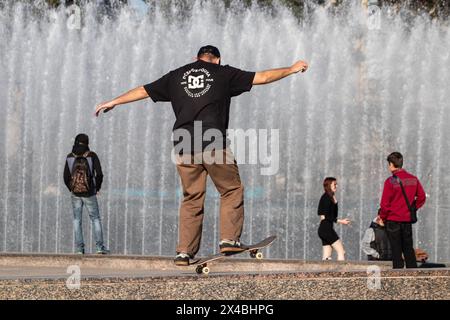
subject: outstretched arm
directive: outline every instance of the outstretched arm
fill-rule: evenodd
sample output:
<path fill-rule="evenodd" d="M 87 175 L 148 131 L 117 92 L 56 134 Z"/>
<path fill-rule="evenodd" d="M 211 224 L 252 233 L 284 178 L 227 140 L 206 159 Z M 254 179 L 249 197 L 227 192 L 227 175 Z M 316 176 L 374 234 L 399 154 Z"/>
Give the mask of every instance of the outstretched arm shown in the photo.
<path fill-rule="evenodd" d="M 308 69 L 308 64 L 301 60 L 293 64 L 292 66 L 284 68 L 272 69 L 255 73 L 255 76 L 253 81 L 253 85 L 257 85 L 266 84 L 279 80 L 292 74 L 300 72 L 304 72 Z"/>
<path fill-rule="evenodd" d="M 110 101 L 104 102 L 100 104 L 96 107 L 95 115 L 98 117 L 99 113 L 103 111 L 103 112 L 107 112 L 112 110 L 115 107 L 119 105 L 128 103 L 140 100 L 146 98 L 150 97 L 149 96 L 147 92 L 144 88 L 145 87 L 141 86 L 127 92 L 124 94 Z"/>

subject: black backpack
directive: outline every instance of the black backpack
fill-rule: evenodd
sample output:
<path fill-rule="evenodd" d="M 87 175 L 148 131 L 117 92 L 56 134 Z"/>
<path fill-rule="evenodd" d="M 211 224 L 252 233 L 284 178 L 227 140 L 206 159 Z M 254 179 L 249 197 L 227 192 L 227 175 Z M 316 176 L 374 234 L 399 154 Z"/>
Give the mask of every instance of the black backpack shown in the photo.
<path fill-rule="evenodd" d="M 69 166 L 70 171 L 71 169 L 70 188 L 74 195 L 85 195 L 90 193 L 94 185 L 93 181 L 92 166 L 92 158 L 88 157 L 89 153 L 88 151 L 82 155 L 73 154 L 73 158 L 68 158 Z"/>

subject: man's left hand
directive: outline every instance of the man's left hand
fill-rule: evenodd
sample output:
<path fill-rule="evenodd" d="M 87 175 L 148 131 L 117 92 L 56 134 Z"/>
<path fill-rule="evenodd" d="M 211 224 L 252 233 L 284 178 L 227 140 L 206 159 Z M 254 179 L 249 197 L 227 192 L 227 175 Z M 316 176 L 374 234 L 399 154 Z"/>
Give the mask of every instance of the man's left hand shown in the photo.
<path fill-rule="evenodd" d="M 300 60 L 299 60 L 290 67 L 292 72 L 295 73 L 301 72 L 305 72 L 308 68 L 308 66 L 307 62 Z"/>

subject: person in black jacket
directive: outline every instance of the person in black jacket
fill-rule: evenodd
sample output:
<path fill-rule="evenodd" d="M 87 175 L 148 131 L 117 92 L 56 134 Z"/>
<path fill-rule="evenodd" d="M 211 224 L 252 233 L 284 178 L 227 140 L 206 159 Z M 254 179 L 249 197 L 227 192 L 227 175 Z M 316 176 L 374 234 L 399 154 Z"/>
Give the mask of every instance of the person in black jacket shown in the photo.
<path fill-rule="evenodd" d="M 337 252 L 339 261 L 345 260 L 345 251 L 342 242 L 333 227 L 334 222 L 344 225 L 349 225 L 351 221 L 347 218 L 343 219 L 338 219 L 338 205 L 336 197 L 337 181 L 335 177 L 326 177 L 323 183 L 325 192 L 320 199 L 318 209 L 318 214 L 321 220 L 318 232 L 319 237 L 322 241 L 323 255 L 322 260 L 331 260 L 332 251 L 333 249 Z"/>
<path fill-rule="evenodd" d="M 361 243 L 361 249 L 366 254 L 369 261 L 392 261 L 392 251 L 383 220 L 378 215 L 371 223 L 370 227 L 366 230 Z M 445 268 L 446 264 L 438 263 L 428 262 L 428 254 L 423 250 L 419 248 L 414 249 L 417 264 L 419 268 Z"/>
<path fill-rule="evenodd" d="M 361 248 L 363 252 L 367 255 L 368 260 L 387 261 L 392 261 L 392 252 L 390 244 L 389 239 L 386 232 L 384 222 L 378 215 L 371 223 L 369 228 L 365 232 L 362 240 L 361 241 Z"/>
<path fill-rule="evenodd" d="M 92 223 L 96 244 L 97 254 L 106 254 L 110 252 L 104 247 L 102 228 L 97 198 L 97 195 L 101 188 L 103 177 L 101 166 L 99 159 L 95 152 L 90 151 L 89 146 L 89 137 L 85 134 L 78 134 L 75 139 L 74 145 L 71 152 L 67 156 L 64 171 L 64 183 L 72 194 L 71 197 L 74 215 L 73 223 L 74 227 L 76 252 L 80 254 L 85 254 L 82 226 L 82 212 L 83 206 L 86 206 Z"/>

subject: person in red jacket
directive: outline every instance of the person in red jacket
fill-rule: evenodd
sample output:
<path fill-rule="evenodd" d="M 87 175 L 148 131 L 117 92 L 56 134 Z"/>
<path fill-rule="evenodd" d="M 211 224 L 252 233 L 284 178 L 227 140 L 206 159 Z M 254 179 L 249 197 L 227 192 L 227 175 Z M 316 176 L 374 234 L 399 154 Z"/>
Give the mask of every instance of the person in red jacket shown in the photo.
<path fill-rule="evenodd" d="M 393 264 L 393 269 L 403 268 L 406 263 L 406 268 L 417 268 L 416 258 L 413 246 L 411 214 L 401 188 L 399 180 L 402 182 L 405 192 L 410 204 L 417 209 L 421 208 L 427 199 L 423 188 L 418 178 L 409 173 L 402 168 L 403 164 L 403 156 L 398 152 L 393 152 L 387 158 L 389 169 L 392 174 L 385 182 L 380 205 L 380 218 L 385 222 L 386 230 L 392 250 Z"/>

